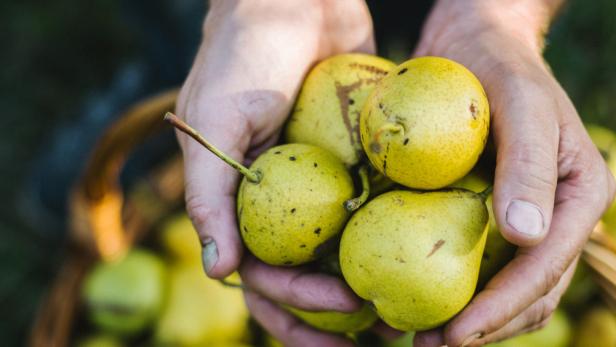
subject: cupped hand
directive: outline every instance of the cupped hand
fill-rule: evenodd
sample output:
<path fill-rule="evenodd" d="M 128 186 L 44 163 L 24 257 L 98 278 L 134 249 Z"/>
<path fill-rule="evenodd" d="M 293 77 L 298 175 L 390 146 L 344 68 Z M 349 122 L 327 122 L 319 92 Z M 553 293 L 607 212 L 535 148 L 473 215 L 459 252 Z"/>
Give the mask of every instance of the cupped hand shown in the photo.
<path fill-rule="evenodd" d="M 425 27 L 415 55 L 435 55 L 447 57 L 462 63 L 477 75 L 486 90 L 492 110 L 492 131 L 497 153 L 493 207 L 498 225 L 504 237 L 520 247 L 512 261 L 486 285 L 467 307 L 444 327 L 416 334 L 415 347 L 447 346 L 478 346 L 539 328 L 547 324 L 570 280 L 580 253 L 593 227 L 614 197 L 614 182 L 602 158 L 590 139 L 572 103 L 542 58 L 542 36 L 557 1 L 537 1 L 501 2 L 442 0 L 437 3 Z"/>
<path fill-rule="evenodd" d="M 203 41 L 189 75 L 181 90 L 176 107 L 178 115 L 199 131 L 212 143 L 236 160 L 250 162 L 260 153 L 277 142 L 280 129 L 290 110 L 304 76 L 315 62 L 333 54 L 353 51 L 374 52 L 374 45 L 370 17 L 365 4 L 360 0 L 329 1 L 305 0 L 268 0 L 238 1 L 221 0 L 212 2 L 204 25 Z M 276 303 L 291 305 L 302 309 L 352 311 L 360 308 L 360 301 L 340 279 L 312 272 L 310 268 L 279 268 L 268 266 L 246 253 L 242 261 L 243 247 L 237 228 L 235 209 L 235 194 L 240 177 L 233 169 L 182 133 L 178 137 L 184 155 L 187 209 L 203 245 L 203 261 L 205 270 L 211 278 L 223 278 L 239 268 L 246 290 L 247 303 L 254 317 L 276 337 L 287 345 L 300 346 L 304 345 L 339 346 L 350 344 L 348 340 L 311 329 L 280 308 Z"/>

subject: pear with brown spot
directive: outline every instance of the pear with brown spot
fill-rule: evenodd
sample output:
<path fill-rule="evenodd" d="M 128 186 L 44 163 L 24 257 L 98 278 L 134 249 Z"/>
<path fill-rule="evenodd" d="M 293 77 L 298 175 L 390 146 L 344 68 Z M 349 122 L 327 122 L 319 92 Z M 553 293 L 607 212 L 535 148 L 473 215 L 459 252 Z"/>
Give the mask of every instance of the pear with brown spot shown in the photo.
<path fill-rule="evenodd" d="M 378 315 L 391 327 L 404 331 L 421 331 L 440 326 L 462 310 L 472 297 L 476 286 L 488 228 L 488 212 L 485 205 L 485 199 L 489 191 L 478 194 L 464 189 L 449 189 L 435 192 L 395 191 L 382 194 L 359 209 L 348 222 L 341 239 L 339 256 L 342 272 L 347 283 L 359 296 L 373 303 Z"/>
<path fill-rule="evenodd" d="M 238 190 L 237 203 L 237 211 L 240 232 L 245 245 L 257 258 L 271 265 L 298 265 L 312 261 L 331 249 L 350 214 L 343 207 L 344 202 L 352 198 L 354 189 L 352 179 L 345 166 L 336 156 L 325 150 L 315 146 L 304 144 L 288 144 L 273 147 L 263 153 L 247 168 L 225 155 L 172 113 L 167 113 L 165 119 L 203 145 L 209 150 L 244 175 Z"/>
<path fill-rule="evenodd" d="M 366 99 L 377 83 L 391 70 L 396 66 L 393 62 L 377 56 L 366 54 L 353 53 L 337 55 L 326 59 L 319 63 L 309 72 L 303 84 L 285 130 L 285 135 L 287 142 L 312 144 L 328 150 L 337 156 L 348 166 L 356 165 L 363 156 L 363 151 L 359 135 L 359 116 Z"/>
<path fill-rule="evenodd" d="M 400 65 L 380 81 L 368 98 L 360 116 L 360 131 L 363 147 L 372 164 L 384 175 L 396 182 L 411 188 L 422 189 L 438 189 L 446 186 L 465 176 L 474 166 L 483 150 L 488 136 L 490 115 L 486 94 L 477 78 L 463 66 L 448 59 L 436 57 L 423 57 L 410 60 Z"/>

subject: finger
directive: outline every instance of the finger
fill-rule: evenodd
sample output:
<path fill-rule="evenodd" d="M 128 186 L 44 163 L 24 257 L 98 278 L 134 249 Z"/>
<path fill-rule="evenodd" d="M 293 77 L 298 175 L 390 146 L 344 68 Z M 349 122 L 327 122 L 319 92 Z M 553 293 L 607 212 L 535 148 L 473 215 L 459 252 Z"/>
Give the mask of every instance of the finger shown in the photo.
<path fill-rule="evenodd" d="M 199 235 L 203 247 L 202 256 L 204 269 L 211 278 L 225 278 L 239 266 L 242 254 L 242 245 L 236 225 L 235 204 L 235 195 L 239 175 L 227 164 L 194 141 L 187 141 L 184 134 L 179 134 L 183 148 L 186 184 L 186 207 L 189 215 Z M 213 121 L 206 127 L 195 124 L 196 128 L 212 143 L 233 158 L 240 161 L 247 144 L 238 139 L 246 138 L 247 128 L 238 120 L 232 130 L 228 125 L 220 125 Z"/>
<path fill-rule="evenodd" d="M 240 267 L 240 273 L 243 283 L 249 288 L 273 301 L 306 310 L 351 312 L 361 309 L 362 302 L 341 279 L 322 273 L 312 272 L 306 267 L 278 267 L 270 266 L 258 260 L 253 255 L 248 255 Z"/>
<path fill-rule="evenodd" d="M 493 132 L 497 150 L 497 162 L 494 193 L 494 210 L 499 229 L 507 240 L 519 246 L 529 246 L 539 243 L 545 236 L 551 223 L 558 172 L 557 167 L 559 139 L 559 127 L 554 113 L 559 112 L 551 97 L 546 95 L 542 86 L 533 87 L 534 82 L 525 81 L 526 85 L 520 88 L 519 83 L 511 82 L 515 89 L 502 91 L 508 96 L 502 100 L 497 99 L 493 105 Z"/>
<path fill-rule="evenodd" d="M 598 193 L 599 187 L 605 184 L 605 180 L 586 173 L 578 172 L 572 176 L 578 178 L 560 183 L 552 227 L 545 240 L 537 246 L 519 249 L 514 259 L 489 282 L 484 290 L 477 295 L 465 310 L 460 313 L 446 328 L 446 340 L 449 345 L 457 346 L 470 336 L 478 334 L 483 335 L 497 330 L 522 312 L 540 297 L 548 293 L 558 282 L 575 257 L 579 254 L 594 225 L 599 218 L 607 199 L 607 193 Z M 590 186 L 581 186 L 585 184 L 576 180 L 582 177 Z M 599 172 L 589 163 L 591 172 Z M 583 167 L 586 163 L 580 163 Z M 593 180 L 598 186 L 594 186 Z"/>
<path fill-rule="evenodd" d="M 413 343 L 413 347 L 440 347 L 445 345 L 445 342 L 442 329 L 440 328 L 430 330 L 421 332 L 417 332 L 414 338 Z"/>
<path fill-rule="evenodd" d="M 468 346 L 481 346 L 485 344 L 502 340 L 539 329 L 547 324 L 558 305 L 560 299 L 568 287 L 577 265 L 577 259 L 569 267 L 563 275 L 557 285 L 551 290 L 549 294 L 539 299 L 518 316 L 499 329 L 482 337 L 479 337 L 472 341 L 466 341 Z"/>
<path fill-rule="evenodd" d="M 321 346 L 326 347 L 350 347 L 354 344 L 349 340 L 341 336 L 326 333 L 315 329 L 308 326 L 264 297 L 252 291 L 248 290 L 244 292 L 246 303 L 255 320 L 265 329 L 286 346 L 301 347 Z"/>

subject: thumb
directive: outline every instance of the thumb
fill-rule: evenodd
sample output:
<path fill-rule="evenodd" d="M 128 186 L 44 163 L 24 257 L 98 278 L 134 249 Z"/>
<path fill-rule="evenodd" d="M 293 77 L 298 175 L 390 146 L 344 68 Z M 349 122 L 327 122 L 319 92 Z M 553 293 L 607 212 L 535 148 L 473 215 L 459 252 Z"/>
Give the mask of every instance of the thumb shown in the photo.
<path fill-rule="evenodd" d="M 558 174 L 557 165 L 559 129 L 554 113 L 556 109 L 550 99 L 542 100 L 541 92 L 533 93 L 531 87 L 506 92 L 506 101 L 494 109 L 493 129 L 497 150 L 497 162 L 494 193 L 494 209 L 497 222 L 504 238 L 519 246 L 532 246 L 542 241 L 549 229 L 553 211 L 555 192 Z"/>
<path fill-rule="evenodd" d="M 235 211 L 237 182 L 241 177 L 235 170 L 198 143 L 182 133 L 178 133 L 184 156 L 184 161 L 186 184 L 186 205 L 187 211 L 198 233 L 201 242 L 203 267 L 210 278 L 224 278 L 237 269 L 240 263 L 243 249 L 241 240 L 237 228 L 236 215 Z M 206 139 L 235 160 L 241 163 L 246 146 L 247 127 L 242 119 L 231 122 L 226 118 L 226 125 L 218 124 L 216 120 L 205 119 L 199 124 L 209 124 L 205 126 L 194 126 Z"/>

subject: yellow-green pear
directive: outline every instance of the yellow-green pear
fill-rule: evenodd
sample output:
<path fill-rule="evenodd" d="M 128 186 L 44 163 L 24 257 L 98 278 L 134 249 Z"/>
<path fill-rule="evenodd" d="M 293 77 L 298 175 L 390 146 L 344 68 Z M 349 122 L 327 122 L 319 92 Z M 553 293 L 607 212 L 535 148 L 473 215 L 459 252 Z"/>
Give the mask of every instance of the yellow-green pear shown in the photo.
<path fill-rule="evenodd" d="M 487 345 L 486 347 L 569 347 L 572 339 L 572 330 L 570 321 L 564 312 L 559 309 L 555 311 L 553 316 L 549 323 L 543 328 L 532 332 L 514 337 L 500 342 Z M 582 346 L 586 347 L 598 347 L 598 345 L 591 344 Z"/>
<path fill-rule="evenodd" d="M 98 262 L 84 280 L 82 291 L 82 297 L 88 310 L 88 315 L 91 321 L 103 331 L 120 335 L 133 335 L 142 331 L 150 325 L 161 310 L 165 294 L 165 281 L 166 269 L 164 263 L 154 254 L 144 249 L 133 249 L 121 259 L 111 262 Z"/>
<path fill-rule="evenodd" d="M 247 332 L 248 314 L 241 290 L 228 287 L 215 280 L 207 278 L 199 264 L 189 264 L 185 262 L 177 262 L 169 268 L 169 293 L 166 305 L 155 327 L 154 338 L 156 345 L 165 346 L 191 347 L 210 346 L 216 343 L 231 342 L 240 342 Z M 235 273 L 229 280 L 235 282 L 240 278 Z"/>
<path fill-rule="evenodd" d="M 616 134 L 611 130 L 607 128 L 592 124 L 586 124 L 586 129 L 592 140 L 605 160 L 608 167 L 612 174 L 616 179 Z M 616 203 L 613 203 L 604 214 L 602 218 L 607 227 L 606 230 L 611 234 L 616 237 Z"/>
<path fill-rule="evenodd" d="M 373 55 L 354 53 L 337 55 L 326 59 L 316 65 L 309 73 L 305 79 L 286 127 L 285 134 L 287 142 L 296 143 L 308 143 L 329 150 L 341 159 L 346 165 L 351 166 L 357 164 L 363 155 L 362 145 L 359 136 L 359 115 L 367 97 L 378 81 L 396 66 L 393 62 Z"/>
<path fill-rule="evenodd" d="M 431 329 L 449 320 L 469 302 L 475 290 L 488 227 L 488 212 L 485 205 L 485 193 L 479 194 L 463 189 L 449 189 L 435 192 L 394 191 L 378 196 L 358 210 L 347 223 L 340 244 L 340 264 L 345 279 L 354 292 L 364 299 L 372 302 L 379 316 L 390 326 L 403 331 L 417 331 Z"/>
<path fill-rule="evenodd" d="M 360 134 L 363 147 L 370 161 L 382 174 L 396 182 L 411 188 L 422 189 L 437 189 L 451 184 L 464 176 L 473 168 L 484 148 L 488 137 L 490 114 L 487 97 L 478 79 L 465 67 L 448 59 L 436 57 L 423 57 L 410 60 L 398 66 L 380 81 L 368 98 L 360 115 Z"/>
<path fill-rule="evenodd" d="M 306 323 L 311 326 L 324 331 L 339 333 L 355 333 L 366 329 L 372 326 L 378 318 L 375 312 L 365 303 L 359 311 L 351 313 L 347 313 L 332 311 L 313 312 L 290 307 L 285 308 Z"/>
<path fill-rule="evenodd" d="M 352 198 L 354 188 L 352 179 L 341 161 L 328 151 L 307 144 L 287 144 L 274 147 L 259 156 L 251 166 L 251 170 L 262 172 L 262 179 L 258 184 L 243 180 L 240 185 L 237 200 L 237 209 L 240 232 L 245 244 L 254 255 L 268 264 L 277 265 L 297 265 L 317 259 L 341 231 L 349 216 L 343 205 L 346 200 Z"/>
<path fill-rule="evenodd" d="M 110 335 L 100 334 L 96 334 L 98 335 L 94 335 L 79 339 L 76 345 L 78 347 L 124 347 L 125 345 L 121 340 L 114 336 Z"/>
<path fill-rule="evenodd" d="M 193 264 L 197 264 L 201 262 L 201 245 L 196 231 L 190 219 L 186 213 L 182 212 L 169 218 L 163 225 L 161 229 L 160 236 L 161 243 L 167 254 L 169 254 L 174 261 L 185 261 Z"/>
<path fill-rule="evenodd" d="M 483 288 L 491 278 L 503 268 L 507 263 L 513 259 L 517 247 L 504 239 L 497 226 L 492 207 L 492 193 L 486 199 L 486 205 L 489 215 L 489 225 L 487 238 L 484 252 L 482 258 L 478 284 L 479 289 Z M 489 183 L 481 177 L 476 172 L 472 172 L 451 186 L 453 187 L 468 189 L 477 193 L 481 192 L 488 188 Z"/>
<path fill-rule="evenodd" d="M 616 346 L 616 317 L 612 311 L 605 307 L 595 307 L 581 317 L 575 334 L 573 347 L 612 347 Z"/>
<path fill-rule="evenodd" d="M 288 144 L 272 147 L 260 155 L 252 164 L 249 169 L 227 156 L 206 140 L 193 129 L 173 114 L 169 113 L 164 118 L 177 128 L 192 137 L 213 153 L 244 175 L 238 190 L 237 201 L 237 211 L 240 233 L 245 245 L 257 258 L 271 265 L 299 265 L 316 259 L 332 246 L 350 215 L 343 206 L 344 202 L 352 198 L 354 189 L 352 178 L 341 160 L 327 150 L 309 144 Z"/>
<path fill-rule="evenodd" d="M 391 341 L 385 342 L 385 347 L 413 347 L 413 342 L 415 334 L 414 332 L 408 332 L 406 333 L 400 337 Z"/>

